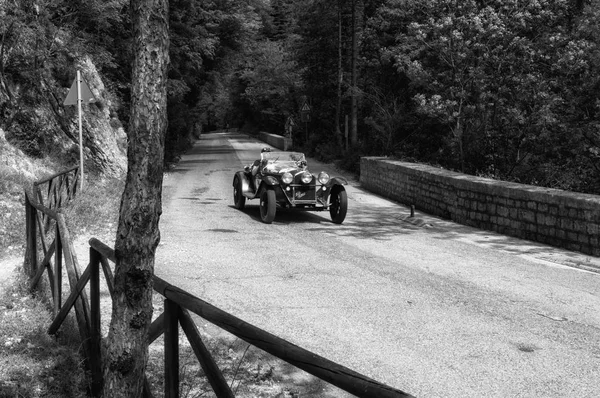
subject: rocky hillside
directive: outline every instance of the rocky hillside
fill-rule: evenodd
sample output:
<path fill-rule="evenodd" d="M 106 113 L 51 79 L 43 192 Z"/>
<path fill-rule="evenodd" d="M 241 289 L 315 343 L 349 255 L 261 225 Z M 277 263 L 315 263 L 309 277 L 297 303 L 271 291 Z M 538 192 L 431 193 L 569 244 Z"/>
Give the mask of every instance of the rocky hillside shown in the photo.
<path fill-rule="evenodd" d="M 85 165 L 92 168 L 96 173 L 111 177 L 118 177 L 126 171 L 126 135 L 114 111 L 112 95 L 105 87 L 101 77 L 90 59 L 88 57 L 77 65 L 97 101 L 85 107 L 83 118 L 83 134 Z M 76 107 L 72 106 L 65 111 L 73 111 L 73 116 L 70 120 L 69 130 L 76 138 L 78 133 Z M 72 143 L 72 135 L 69 139 Z M 72 149 L 78 150 L 78 147 Z"/>
<path fill-rule="evenodd" d="M 6 133 L 0 128 L 0 257 L 15 255 L 24 248 L 25 223 L 23 195 L 23 187 L 31 183 L 44 174 L 50 174 L 54 167 L 46 161 L 32 159 L 27 156 L 19 149 L 10 144 L 6 139 Z"/>
<path fill-rule="evenodd" d="M 22 130 L 23 122 L 14 130 L 0 130 L 0 257 L 19 255 L 23 248 L 24 234 L 24 187 L 39 179 L 78 164 L 79 158 L 77 110 L 75 106 L 61 106 L 69 88 L 65 88 L 52 102 L 39 103 L 29 109 L 22 111 L 21 114 L 29 117 L 28 125 L 37 130 L 24 135 Z M 88 58 L 77 65 L 96 99 L 94 103 L 84 106 L 83 121 L 84 165 L 87 179 L 108 178 L 118 178 L 126 172 L 126 134 L 113 110 L 113 99 L 93 64 Z"/>

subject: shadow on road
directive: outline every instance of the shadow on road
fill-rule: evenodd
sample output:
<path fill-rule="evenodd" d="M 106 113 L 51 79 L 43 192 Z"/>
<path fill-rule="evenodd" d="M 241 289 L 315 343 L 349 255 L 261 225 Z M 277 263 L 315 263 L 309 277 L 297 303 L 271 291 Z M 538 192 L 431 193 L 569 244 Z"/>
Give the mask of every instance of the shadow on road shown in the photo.
<path fill-rule="evenodd" d="M 398 235 L 411 233 L 422 228 L 407 221 L 401 220 L 402 213 L 397 213 L 397 207 L 383 207 L 371 208 L 362 206 L 358 208 L 349 208 L 349 213 L 343 224 L 339 225 L 333 224 L 326 226 L 311 228 L 310 230 L 339 236 L 350 237 L 361 239 L 390 240 Z"/>
<path fill-rule="evenodd" d="M 276 214 L 273 224 L 292 224 L 330 222 L 328 212 L 313 212 L 309 211 L 278 208 Z M 237 210 L 241 213 L 257 222 L 261 222 L 258 201 L 253 204 L 247 204 L 243 210 Z M 234 209 L 234 205 L 229 205 L 230 208 Z M 325 219 L 322 217 L 328 217 Z"/>

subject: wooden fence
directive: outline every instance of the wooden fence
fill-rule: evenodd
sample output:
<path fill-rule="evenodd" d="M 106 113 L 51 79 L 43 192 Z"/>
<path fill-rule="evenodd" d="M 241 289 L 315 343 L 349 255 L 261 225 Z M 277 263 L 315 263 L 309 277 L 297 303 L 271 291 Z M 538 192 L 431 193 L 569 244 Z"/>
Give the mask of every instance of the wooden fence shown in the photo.
<path fill-rule="evenodd" d="M 149 345 L 164 333 L 165 387 L 165 398 L 179 398 L 179 328 L 184 332 L 213 390 L 218 397 L 235 397 L 213 358 L 203 342 L 190 314 L 193 313 L 255 346 L 293 365 L 358 397 L 400 398 L 412 396 L 399 390 L 383 384 L 293 344 L 248 323 L 154 276 L 153 280 L 154 290 L 164 297 L 164 311 L 151 324 L 149 334 Z M 62 214 L 38 202 L 33 194 L 26 191 L 27 237 L 26 261 L 29 265 L 31 279 L 30 288 L 35 289 L 46 270 L 53 299 L 54 318 L 48 330 L 50 334 L 56 333 L 72 308 L 74 308 L 86 366 L 91 375 L 91 395 L 99 396 L 102 389 L 102 375 L 100 305 L 100 269 L 102 269 L 109 292 L 112 298 L 114 285 L 111 263 L 116 263 L 114 250 L 95 239 L 90 239 L 90 263 L 81 274 L 64 218 Z M 63 267 L 63 259 L 71 291 L 63 304 L 61 288 Z M 42 228 L 42 218 L 37 215 L 42 213 L 56 228 L 47 231 Z M 152 397 L 147 379 L 144 384 L 145 397 Z M 42 261 L 38 259 L 38 238 L 42 243 Z M 88 283 L 91 302 L 88 300 L 85 288 Z M 71 180 L 63 186 L 67 188 L 74 182 Z M 51 197 L 62 197 L 57 193 L 52 193 Z M 50 182 L 50 187 L 62 184 Z M 54 199 L 54 204 L 63 202 Z M 58 175 L 53 178 L 65 178 Z M 50 238 L 51 244 L 45 243 Z"/>
<path fill-rule="evenodd" d="M 65 204 L 76 196 L 78 183 L 80 177 L 79 166 L 74 167 L 47 177 L 34 183 L 34 193 L 38 201 L 41 205 L 53 210 L 59 209 Z M 42 211 L 41 215 L 43 228 L 48 228 L 50 220 Z"/>

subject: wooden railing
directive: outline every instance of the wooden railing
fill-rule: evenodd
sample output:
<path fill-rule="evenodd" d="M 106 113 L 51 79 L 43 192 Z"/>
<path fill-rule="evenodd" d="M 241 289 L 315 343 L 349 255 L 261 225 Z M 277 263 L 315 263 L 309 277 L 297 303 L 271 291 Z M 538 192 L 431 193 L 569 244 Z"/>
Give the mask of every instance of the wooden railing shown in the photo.
<path fill-rule="evenodd" d="M 383 384 L 280 338 L 242 320 L 155 276 L 153 280 L 154 290 L 164 296 L 164 311 L 151 324 L 149 334 L 149 345 L 164 333 L 165 383 L 165 398 L 179 398 L 179 326 L 183 330 L 213 390 L 218 397 L 235 397 L 215 361 L 203 342 L 189 312 L 197 315 L 253 345 L 293 365 L 358 397 L 373 397 L 390 398 L 411 397 L 407 393 Z M 73 307 L 82 343 L 82 350 L 85 357 L 85 364 L 91 375 L 91 396 L 99 396 L 102 389 L 102 377 L 100 299 L 100 269 L 102 269 L 111 299 L 114 289 L 113 275 L 110 262 L 116 263 L 115 253 L 110 247 L 95 239 L 90 239 L 90 255 L 89 264 L 81 274 L 63 215 L 39 203 L 31 193 L 26 193 L 27 233 L 27 261 L 30 265 L 31 289 L 36 288 L 46 269 L 53 300 L 54 318 L 47 333 L 56 333 Z M 37 240 L 44 242 L 48 238 L 38 226 L 38 212 L 54 221 L 55 229 L 48 233 L 54 237 L 51 244 L 42 246 L 42 261 L 38 259 Z M 62 284 L 63 257 L 71 291 L 63 304 L 61 288 Z M 144 384 L 145 397 L 152 397 L 147 379 Z M 88 300 L 85 288 L 88 282 L 91 301 Z"/>
<path fill-rule="evenodd" d="M 91 276 L 97 274 L 90 265 L 81 273 L 64 216 L 59 211 L 61 206 L 73 198 L 76 192 L 75 187 L 77 180 L 77 167 L 34 184 L 33 188 L 25 192 L 26 222 L 26 247 L 24 267 L 30 278 L 29 288 L 33 292 L 38 286 L 46 270 L 53 304 L 54 319 L 48 333 L 54 333 L 66 317 L 71 308 L 75 307 L 75 314 L 81 339 L 86 368 L 92 373 L 92 391 L 98 391 L 101 386 L 100 342 L 99 325 L 99 297 L 98 280 L 95 276 L 91 278 L 90 291 L 92 297 L 91 308 L 84 288 Z M 63 302 L 62 282 L 63 268 L 66 272 L 71 292 L 68 298 Z M 39 187 L 42 183 L 48 183 L 47 196 L 43 195 Z M 75 170 L 75 177 L 70 179 L 67 175 Z M 39 203 L 44 199 L 49 206 Z"/>
<path fill-rule="evenodd" d="M 52 210 L 58 209 L 76 196 L 78 183 L 80 177 L 79 170 L 79 165 L 47 177 L 34 183 L 34 193 L 37 200 L 41 205 Z M 46 233 L 50 223 L 49 217 L 42 213 L 41 218 L 42 225 L 45 229 Z"/>

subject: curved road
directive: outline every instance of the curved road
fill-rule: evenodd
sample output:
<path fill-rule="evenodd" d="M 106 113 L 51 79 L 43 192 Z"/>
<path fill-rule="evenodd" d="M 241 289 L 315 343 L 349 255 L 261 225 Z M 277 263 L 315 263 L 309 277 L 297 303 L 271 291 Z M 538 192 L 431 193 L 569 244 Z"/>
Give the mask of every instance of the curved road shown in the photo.
<path fill-rule="evenodd" d="M 248 201 L 244 212 L 233 207 L 231 182 L 235 172 L 258 157 L 263 143 L 237 133 L 207 133 L 165 178 L 161 225 L 161 243 L 158 249 L 155 274 L 250 323 L 359 372 L 418 397 L 599 397 L 600 389 L 600 275 L 563 264 L 585 264 L 593 268 L 600 264 L 598 259 L 469 228 L 420 214 L 410 220 L 407 208 L 363 191 L 355 180 L 347 188 L 349 200 L 348 219 L 341 225 L 332 224 L 327 213 L 302 213 L 279 210 L 272 225 L 260 223 L 257 200 Z M 317 173 L 322 166 L 309 159 L 309 169 Z"/>

